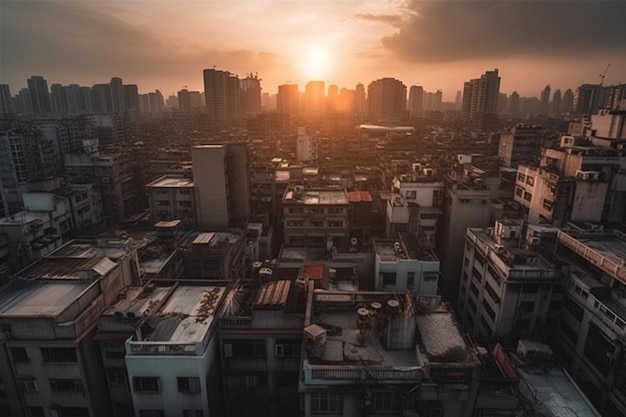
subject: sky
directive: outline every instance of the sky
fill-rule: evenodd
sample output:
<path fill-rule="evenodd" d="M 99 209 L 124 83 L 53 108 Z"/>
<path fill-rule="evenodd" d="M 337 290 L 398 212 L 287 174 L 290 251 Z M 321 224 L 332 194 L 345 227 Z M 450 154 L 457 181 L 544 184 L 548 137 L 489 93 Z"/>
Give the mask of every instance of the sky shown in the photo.
<path fill-rule="evenodd" d="M 138 85 L 141 93 L 158 89 L 166 96 L 183 88 L 202 91 L 202 69 L 215 67 L 244 77 L 254 72 L 262 79 L 263 92 L 276 93 L 279 84 L 298 83 L 302 91 L 307 81 L 321 79 L 327 83 L 353 89 L 358 82 L 366 84 L 383 77 L 396 77 L 408 85 L 422 85 L 426 91 L 443 90 L 444 101 L 452 101 L 466 80 L 478 77 L 487 70 L 499 69 L 502 93 L 518 91 L 521 96 L 537 96 L 546 85 L 563 90 L 585 83 L 598 83 L 608 64 L 605 85 L 626 82 L 626 47 L 624 23 L 626 1 L 522 0 L 474 1 L 342 0 L 207 0 L 185 1 L 170 0 L 84 1 L 0 1 L 0 83 L 10 84 L 12 95 L 23 88 L 31 75 L 43 75 L 49 83 L 90 85 L 109 82 L 112 77 L 121 77 L 125 83 Z"/>

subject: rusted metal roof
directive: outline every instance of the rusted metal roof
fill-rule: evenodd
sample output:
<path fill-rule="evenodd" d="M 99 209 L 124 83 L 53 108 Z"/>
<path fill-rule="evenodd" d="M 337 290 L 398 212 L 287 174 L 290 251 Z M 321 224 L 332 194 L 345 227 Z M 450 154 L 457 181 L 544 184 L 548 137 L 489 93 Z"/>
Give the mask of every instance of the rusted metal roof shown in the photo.
<path fill-rule="evenodd" d="M 280 280 L 278 281 L 274 281 L 263 284 L 259 290 L 255 304 L 255 306 L 275 306 L 284 305 L 287 300 L 291 286 L 291 280 Z"/>
<path fill-rule="evenodd" d="M 210 242 L 214 235 L 214 233 L 201 233 L 196 237 L 192 243 L 193 244 L 207 244 Z"/>
<path fill-rule="evenodd" d="M 372 202 L 372 198 L 370 193 L 366 191 L 351 191 L 347 193 L 348 195 L 348 200 L 350 203 L 359 202 Z"/>

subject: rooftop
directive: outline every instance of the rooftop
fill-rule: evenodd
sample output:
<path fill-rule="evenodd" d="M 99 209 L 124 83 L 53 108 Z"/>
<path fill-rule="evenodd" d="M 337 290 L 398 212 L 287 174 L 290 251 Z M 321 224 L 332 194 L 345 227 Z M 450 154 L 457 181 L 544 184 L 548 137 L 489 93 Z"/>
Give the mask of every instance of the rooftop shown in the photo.
<path fill-rule="evenodd" d="M 365 191 L 351 191 L 347 193 L 349 203 L 366 202 L 372 202 L 372 198 L 369 192 Z"/>
<path fill-rule="evenodd" d="M 118 265 L 107 257 L 79 258 L 53 258 L 47 257 L 36 262 L 19 273 L 19 277 L 33 279 L 60 280 L 70 280 L 89 279 L 104 276 Z"/>
<path fill-rule="evenodd" d="M 348 196 L 345 190 L 300 190 L 293 188 L 288 188 L 285 193 L 283 200 L 283 202 L 290 203 L 294 203 L 308 205 L 348 205 Z"/>
<path fill-rule="evenodd" d="M 192 180 L 188 178 L 175 176 L 163 176 L 154 181 L 147 184 L 146 187 L 165 188 L 192 188 L 194 185 Z"/>
<path fill-rule="evenodd" d="M 0 295 L 0 317 L 46 317 L 51 318 L 56 317 L 80 297 L 80 295 L 94 282 L 80 281 L 40 281 L 35 283 L 30 283 L 26 285 L 16 285 L 9 288 L 5 293 Z"/>
<path fill-rule="evenodd" d="M 24 226 L 29 225 L 34 222 L 39 222 L 42 224 L 48 221 L 49 217 L 48 213 L 41 212 L 25 211 L 22 211 L 0 219 L 0 226 Z"/>

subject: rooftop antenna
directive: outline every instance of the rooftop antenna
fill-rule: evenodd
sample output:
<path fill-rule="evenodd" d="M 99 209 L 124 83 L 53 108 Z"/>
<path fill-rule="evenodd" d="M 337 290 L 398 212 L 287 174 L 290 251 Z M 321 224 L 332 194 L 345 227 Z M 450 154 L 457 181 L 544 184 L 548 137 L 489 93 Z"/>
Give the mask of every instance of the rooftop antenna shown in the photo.
<path fill-rule="evenodd" d="M 601 81 L 599 85 L 602 86 L 604 82 L 605 77 L 611 65 L 610 62 L 605 69 L 603 73 L 599 74 Z"/>

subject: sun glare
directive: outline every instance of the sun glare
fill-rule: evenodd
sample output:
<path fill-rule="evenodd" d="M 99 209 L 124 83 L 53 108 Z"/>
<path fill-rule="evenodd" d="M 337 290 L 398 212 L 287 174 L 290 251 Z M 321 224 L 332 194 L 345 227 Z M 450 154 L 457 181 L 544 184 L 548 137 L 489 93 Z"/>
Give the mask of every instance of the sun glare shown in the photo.
<path fill-rule="evenodd" d="M 303 73 L 308 77 L 312 79 L 321 79 L 327 75 L 330 67 L 330 57 L 327 50 L 319 47 L 311 47 L 306 53 L 305 59 L 303 63 Z"/>

